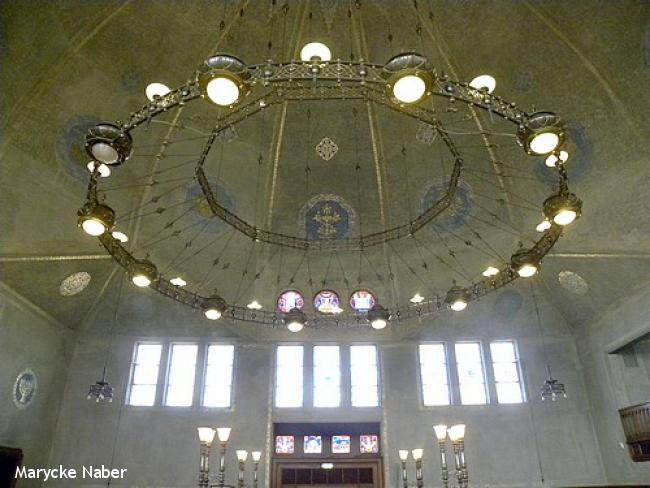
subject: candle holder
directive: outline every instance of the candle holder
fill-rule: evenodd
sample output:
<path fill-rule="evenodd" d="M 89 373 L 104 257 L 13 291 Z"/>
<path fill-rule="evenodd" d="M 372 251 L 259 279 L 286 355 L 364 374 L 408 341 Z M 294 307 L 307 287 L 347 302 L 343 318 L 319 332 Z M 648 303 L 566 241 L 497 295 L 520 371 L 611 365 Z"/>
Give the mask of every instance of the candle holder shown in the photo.
<path fill-rule="evenodd" d="M 246 488 L 245 479 L 245 466 L 248 455 L 248 451 L 244 450 L 237 450 L 236 455 L 238 462 L 238 473 L 236 486 L 225 483 L 225 461 L 228 441 L 231 433 L 231 428 L 227 427 L 221 427 L 214 429 L 210 427 L 198 427 L 198 432 L 200 447 L 200 454 L 198 484 L 198 488 Z M 211 449 L 215 437 L 215 433 L 219 441 L 219 469 L 215 480 L 210 473 L 210 466 L 209 461 Z M 262 455 L 262 451 L 252 451 L 252 457 L 254 466 L 253 477 L 253 488 L 257 488 L 258 480 L 258 466 Z"/>

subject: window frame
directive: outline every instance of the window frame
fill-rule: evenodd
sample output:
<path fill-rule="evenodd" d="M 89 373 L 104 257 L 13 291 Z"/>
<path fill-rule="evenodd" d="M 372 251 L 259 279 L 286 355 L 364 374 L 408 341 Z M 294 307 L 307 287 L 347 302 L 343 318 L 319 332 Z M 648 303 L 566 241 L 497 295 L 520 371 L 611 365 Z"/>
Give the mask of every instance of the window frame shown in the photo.
<path fill-rule="evenodd" d="M 167 408 L 190 408 L 195 407 L 197 380 L 197 369 L 200 363 L 201 343 L 192 341 L 174 341 L 170 340 L 167 344 L 167 354 L 166 358 L 167 364 L 164 379 L 162 397 L 160 406 Z M 168 398 L 169 382 L 171 371 L 173 355 L 173 348 L 177 345 L 185 345 L 196 346 L 196 353 L 194 367 L 194 373 L 191 399 L 189 405 L 168 405 L 167 402 Z"/>
<path fill-rule="evenodd" d="M 452 376 L 448 341 L 425 341 L 417 343 L 417 352 L 416 356 L 417 360 L 417 371 L 418 387 L 420 399 L 420 406 L 426 409 L 432 409 L 448 407 L 455 405 L 454 398 L 454 388 L 452 384 Z M 442 345 L 445 356 L 445 366 L 447 382 L 447 389 L 448 403 L 439 405 L 429 405 L 425 403 L 424 384 L 424 378 L 422 374 L 422 370 L 421 351 L 420 346 L 424 345 Z"/>
<path fill-rule="evenodd" d="M 310 373 L 311 385 L 311 404 L 314 409 L 334 409 L 343 407 L 343 370 L 343 351 L 344 347 L 340 344 L 326 343 L 311 344 L 311 369 Z M 338 354 L 338 393 L 339 400 L 338 405 L 332 406 L 328 406 L 316 405 L 315 401 L 316 395 L 316 377 L 315 350 L 320 347 L 325 348 L 337 348 Z M 304 383 L 304 377 L 305 359 L 303 355 L 303 397 L 305 392 Z M 304 398 L 303 400 L 303 407 L 304 405 Z"/>
<path fill-rule="evenodd" d="M 272 407 L 275 409 L 300 409 L 305 408 L 306 377 L 305 372 L 307 362 L 305 353 L 308 349 L 307 345 L 303 343 L 279 343 L 275 345 L 273 363 L 273 402 Z M 300 405 L 296 406 L 277 406 L 278 392 L 278 373 L 279 369 L 278 358 L 279 360 L 278 353 L 280 347 L 302 347 L 302 379 L 301 383 L 302 389 L 302 393 Z"/>
<path fill-rule="evenodd" d="M 492 377 L 494 388 L 494 397 L 497 405 L 519 405 L 527 403 L 526 389 L 524 383 L 523 373 L 518 344 L 516 339 L 497 339 L 495 340 L 490 340 L 488 346 L 489 347 L 490 359 L 492 367 Z M 494 367 L 496 362 L 492 354 L 492 343 L 511 343 L 513 347 L 515 359 L 514 363 L 516 368 L 518 380 L 517 382 L 521 395 L 521 402 L 509 402 L 501 403 L 499 400 L 498 388 L 497 387 L 498 383 L 514 383 L 512 382 L 501 382 L 497 381 Z"/>
<path fill-rule="evenodd" d="M 458 388 L 458 404 L 462 406 L 474 407 L 478 407 L 490 405 L 492 402 L 490 387 L 490 379 L 488 370 L 486 366 L 486 353 L 482 339 L 466 339 L 464 340 L 457 340 L 453 342 L 454 348 L 454 356 L 456 373 L 456 377 Z M 459 360 L 456 348 L 457 344 L 478 344 L 480 357 L 480 362 L 483 381 L 482 383 L 485 396 L 485 403 L 464 403 L 462 396 L 462 385 L 460 375 Z"/>
<path fill-rule="evenodd" d="M 349 407 L 355 409 L 373 409 L 382 407 L 382 386 L 381 363 L 380 348 L 378 344 L 372 343 L 351 343 L 346 346 L 348 359 L 347 363 L 348 375 L 346 375 L 349 379 Z M 352 375 L 352 347 L 362 347 L 364 346 L 373 346 L 375 349 L 375 354 L 376 362 L 375 366 L 377 381 L 376 387 L 377 391 L 377 405 L 371 406 L 357 406 L 353 404 L 353 397 L 352 392 L 353 388 Z"/>
<path fill-rule="evenodd" d="M 161 366 L 166 355 L 168 355 L 168 343 L 163 340 L 150 339 L 146 340 L 136 340 L 133 345 L 131 354 L 129 378 L 127 392 L 125 402 L 125 406 L 136 408 L 151 408 L 159 405 L 159 399 L 160 391 L 158 387 L 161 379 Z M 137 362 L 138 349 L 140 345 L 157 345 L 161 347 L 159 359 L 157 367 L 157 371 L 154 395 L 154 400 L 152 405 L 135 405 L 131 403 L 131 395 L 134 384 L 134 379 Z"/>
<path fill-rule="evenodd" d="M 198 406 L 203 409 L 210 410 L 217 410 L 228 411 L 234 409 L 235 399 L 233 392 L 235 381 L 235 367 L 237 360 L 237 346 L 232 342 L 218 342 L 210 341 L 205 344 L 203 348 L 202 372 L 200 384 Z M 206 381 L 208 369 L 209 348 L 212 346 L 231 346 L 233 349 L 230 380 L 229 391 L 229 405 L 225 407 L 223 406 L 208 406 L 204 404 L 206 385 Z"/>

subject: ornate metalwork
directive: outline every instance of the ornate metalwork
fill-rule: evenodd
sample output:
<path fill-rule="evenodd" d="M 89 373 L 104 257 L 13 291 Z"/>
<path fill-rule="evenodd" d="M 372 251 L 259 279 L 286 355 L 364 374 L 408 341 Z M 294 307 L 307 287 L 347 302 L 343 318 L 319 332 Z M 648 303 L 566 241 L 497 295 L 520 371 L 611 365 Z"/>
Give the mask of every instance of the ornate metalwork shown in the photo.
<path fill-rule="evenodd" d="M 418 105 L 403 106 L 394 102 L 387 92 L 386 76 L 393 74 L 386 66 L 357 61 L 334 60 L 327 62 L 320 61 L 275 63 L 271 62 L 252 66 L 239 66 L 239 75 L 250 91 L 242 101 L 219 117 L 206 141 L 196 166 L 195 175 L 212 214 L 253 240 L 305 250 L 331 251 L 336 250 L 360 250 L 415 234 L 450 206 L 462 172 L 463 157 L 434 111 Z M 203 168 L 206 158 L 215 142 L 222 140 L 224 131 L 232 129 L 239 122 L 271 106 L 287 102 L 305 100 L 339 100 L 352 99 L 381 105 L 430 126 L 434 137 L 439 137 L 450 153 L 454 162 L 446 193 L 411 221 L 382 231 L 353 238 L 312 240 L 257 228 L 236 215 L 218 202 Z M 467 83 L 450 80 L 445 73 L 438 74 L 421 60 L 410 68 L 421 70 L 430 82 L 428 89 L 432 95 L 463 102 L 471 106 L 485 110 L 517 125 L 520 135 L 527 135 L 530 130 L 538 130 L 538 117 L 529 122 L 530 116 L 502 98 L 470 87 Z M 197 77 L 162 97 L 158 97 L 114 126 L 119 128 L 120 134 L 112 134 L 113 140 L 130 141 L 130 132 L 138 126 L 169 110 L 183 105 L 201 96 L 198 72 Z M 519 276 L 510 265 L 506 265 L 498 274 L 473 283 L 464 289 L 469 300 L 475 300 L 512 282 Z M 161 294 L 201 311 L 206 297 L 174 285 L 161 275 L 149 285 Z M 274 327 L 283 324 L 283 316 L 274 311 L 260 311 L 227 304 L 224 316 L 234 320 L 258 323 Z M 320 315 L 307 317 L 307 327 L 341 326 L 368 327 L 367 314 L 346 312 L 336 315 Z M 389 310 L 391 321 L 399 322 L 436 313 L 446 306 L 440 296 L 430 301 Z M 127 270 L 137 261 L 110 233 L 106 232 L 98 238 L 116 262 Z M 547 254 L 561 235 L 561 227 L 553 224 L 529 250 L 540 259 Z M 97 171 L 91 175 L 87 196 L 88 203 L 97 203 Z M 559 163 L 559 194 L 568 195 L 566 171 Z M 402 62 L 398 55 L 392 63 Z M 124 157 L 130 148 L 124 145 Z M 558 120 L 558 131 L 562 130 Z"/>

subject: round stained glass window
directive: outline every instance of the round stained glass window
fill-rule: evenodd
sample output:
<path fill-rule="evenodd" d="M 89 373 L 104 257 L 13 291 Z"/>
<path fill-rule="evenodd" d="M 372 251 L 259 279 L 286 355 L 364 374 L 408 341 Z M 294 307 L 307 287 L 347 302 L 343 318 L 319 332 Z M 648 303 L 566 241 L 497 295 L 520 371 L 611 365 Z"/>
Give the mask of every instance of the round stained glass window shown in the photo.
<path fill-rule="evenodd" d="M 302 295 L 299 291 L 295 290 L 287 290 L 280 295 L 277 301 L 277 308 L 279 312 L 287 313 L 292 309 L 296 308 L 301 310 L 304 305 L 304 299 Z"/>
<path fill-rule="evenodd" d="M 315 309 L 319 312 L 327 314 L 335 314 L 341 312 L 340 304 L 340 300 L 338 294 L 331 290 L 322 290 L 314 296 L 313 304 Z"/>
<path fill-rule="evenodd" d="M 354 310 L 358 312 L 367 312 L 375 306 L 376 302 L 376 298 L 373 293 L 367 290 L 362 289 L 354 292 L 350 297 L 349 301 L 350 307 Z"/>

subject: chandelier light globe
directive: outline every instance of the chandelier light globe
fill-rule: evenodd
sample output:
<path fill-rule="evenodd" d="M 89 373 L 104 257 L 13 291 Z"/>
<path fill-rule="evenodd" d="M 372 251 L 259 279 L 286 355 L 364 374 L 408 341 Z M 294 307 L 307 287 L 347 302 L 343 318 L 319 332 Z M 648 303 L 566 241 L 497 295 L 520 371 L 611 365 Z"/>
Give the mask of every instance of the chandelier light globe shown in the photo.
<path fill-rule="evenodd" d="M 145 94 L 148 100 L 153 101 L 157 97 L 162 97 L 166 95 L 171 91 L 169 87 L 161 83 L 155 82 L 149 84 L 145 89 Z"/>
<path fill-rule="evenodd" d="M 447 436 L 447 425 L 445 424 L 438 424 L 433 426 L 434 431 L 436 437 L 439 442 L 445 441 Z"/>
<path fill-rule="evenodd" d="M 463 288 L 457 286 L 453 286 L 448 292 L 445 301 L 453 311 L 459 312 L 464 310 L 468 306 L 469 297 L 467 293 Z"/>
<path fill-rule="evenodd" d="M 421 448 L 416 448 L 411 451 L 413 457 L 415 461 L 419 461 L 422 459 L 424 450 Z"/>
<path fill-rule="evenodd" d="M 259 310 L 263 308 L 261 304 L 256 300 L 253 300 L 253 301 L 247 304 L 247 308 L 251 310 Z"/>
<path fill-rule="evenodd" d="M 244 450 L 236 450 L 236 456 L 239 462 L 241 463 L 245 462 L 248 457 L 248 451 Z"/>
<path fill-rule="evenodd" d="M 129 270 L 132 282 L 139 287 L 147 287 L 158 278 L 158 274 L 156 266 L 148 260 L 139 260 L 134 262 L 129 266 Z"/>
<path fill-rule="evenodd" d="M 128 236 L 124 233 L 120 231 L 113 231 L 111 234 L 113 238 L 123 243 L 128 242 Z"/>
<path fill-rule="evenodd" d="M 217 54 L 207 59 L 203 65 L 199 68 L 199 74 L 198 81 L 202 96 L 218 106 L 232 106 L 239 102 L 245 95 L 248 91 L 245 81 L 251 76 L 244 62 L 234 56 L 223 54 Z"/>
<path fill-rule="evenodd" d="M 182 277 L 178 276 L 179 277 L 172 278 L 170 281 L 171 284 L 178 287 L 183 287 L 187 285 L 187 282 Z"/>
<path fill-rule="evenodd" d="M 216 429 L 218 438 L 221 443 L 225 443 L 228 442 L 231 432 L 232 429 L 229 427 L 217 427 Z"/>
<path fill-rule="evenodd" d="M 306 316 L 301 310 L 297 308 L 292 308 L 285 316 L 285 323 L 289 331 L 296 333 L 301 331 L 304 327 L 306 323 Z"/>
<path fill-rule="evenodd" d="M 426 86 L 424 80 L 418 76 L 414 75 L 406 75 L 396 81 L 393 87 L 393 95 L 398 101 L 407 104 L 411 104 L 420 100 L 424 95 L 426 91 Z"/>
<path fill-rule="evenodd" d="M 390 97 L 393 102 L 402 105 L 411 105 L 419 102 L 430 95 L 433 82 L 433 73 L 425 57 L 414 52 L 400 54 L 390 59 L 384 68 L 384 75 L 387 79 L 387 89 Z"/>
<path fill-rule="evenodd" d="M 378 330 L 384 329 L 387 325 L 390 318 L 390 313 L 382 305 L 376 304 L 373 308 L 369 310 L 368 315 L 368 319 L 370 322 L 372 328 Z"/>
<path fill-rule="evenodd" d="M 495 78 L 489 75 L 480 75 L 476 77 L 469 83 L 470 87 L 480 91 L 485 91 L 488 93 L 492 93 L 496 86 L 496 82 Z"/>
<path fill-rule="evenodd" d="M 564 143 L 565 137 L 565 132 L 564 125 L 558 116 L 550 112 L 537 112 L 529 117 L 524 124 L 520 125 L 517 135 L 519 141 L 529 155 L 547 155 L 553 152 Z"/>
<path fill-rule="evenodd" d="M 221 106 L 229 106 L 234 104 L 240 98 L 240 90 L 236 83 L 232 80 L 226 77 L 220 77 L 210 80 L 206 87 L 207 96 L 214 103 Z"/>
<path fill-rule="evenodd" d="M 94 157 L 106 164 L 115 164 L 117 161 L 119 156 L 117 151 L 112 147 L 108 144 L 103 142 L 98 142 L 92 146 L 91 150 Z"/>
<path fill-rule="evenodd" d="M 89 202 L 78 211 L 78 225 L 88 234 L 95 237 L 102 235 L 113 227 L 115 220 L 115 211 L 106 205 L 98 203 L 91 203 Z"/>
<path fill-rule="evenodd" d="M 528 278 L 533 276 L 538 272 L 539 266 L 539 258 L 530 250 L 520 250 L 512 256 L 511 261 L 512 266 L 521 278 Z"/>
<path fill-rule="evenodd" d="M 128 160 L 133 151 L 133 143 L 131 135 L 121 129 L 116 125 L 108 123 L 102 123 L 89 129 L 86 135 L 85 147 L 88 155 L 101 164 L 112 165 L 119 165 Z"/>
<path fill-rule="evenodd" d="M 453 443 L 460 442 L 464 440 L 465 432 L 465 424 L 456 424 L 449 427 L 448 432 L 450 439 Z"/>
<path fill-rule="evenodd" d="M 543 232 L 551 228 L 551 222 L 548 220 L 546 219 L 536 226 L 536 231 L 539 232 Z"/>
<path fill-rule="evenodd" d="M 324 44 L 319 42 L 310 42 L 303 47 L 300 53 L 300 59 L 305 62 L 312 61 L 331 61 L 331 52 L 329 48 Z"/>
<path fill-rule="evenodd" d="M 260 461 L 262 454 L 262 452 L 260 451 L 252 451 L 251 453 L 252 459 L 254 463 L 258 463 Z"/>
<path fill-rule="evenodd" d="M 581 216 L 582 204 L 581 200 L 574 193 L 569 193 L 567 194 L 553 195 L 546 200 L 543 205 L 544 213 L 547 219 L 559 225 L 564 226 L 569 225 Z"/>
<path fill-rule="evenodd" d="M 398 453 L 399 457 L 402 462 L 404 462 L 408 459 L 409 451 L 407 450 L 399 450 Z"/>
<path fill-rule="evenodd" d="M 95 161 L 91 161 L 89 162 L 88 162 L 86 167 L 90 173 L 94 173 L 93 172 L 96 166 L 100 177 L 106 178 L 106 177 L 110 176 L 111 172 L 110 167 L 105 164 L 101 163 L 97 164 Z"/>
<path fill-rule="evenodd" d="M 482 273 L 482 275 L 485 277 L 490 277 L 495 276 L 499 273 L 499 269 L 493 266 L 488 266 Z"/>
<path fill-rule="evenodd" d="M 560 150 L 558 154 L 552 154 L 547 157 L 545 161 L 546 166 L 552 168 L 557 166 L 558 161 L 565 162 L 568 160 L 568 152 L 564 150 Z"/>
<path fill-rule="evenodd" d="M 198 427 L 197 430 L 200 443 L 204 445 L 209 447 L 212 443 L 216 432 L 214 428 L 208 427 Z"/>
<path fill-rule="evenodd" d="M 202 308 L 204 315 L 210 320 L 217 320 L 221 318 L 226 309 L 226 303 L 224 299 L 219 296 L 215 296 L 207 298 L 204 301 Z"/>

